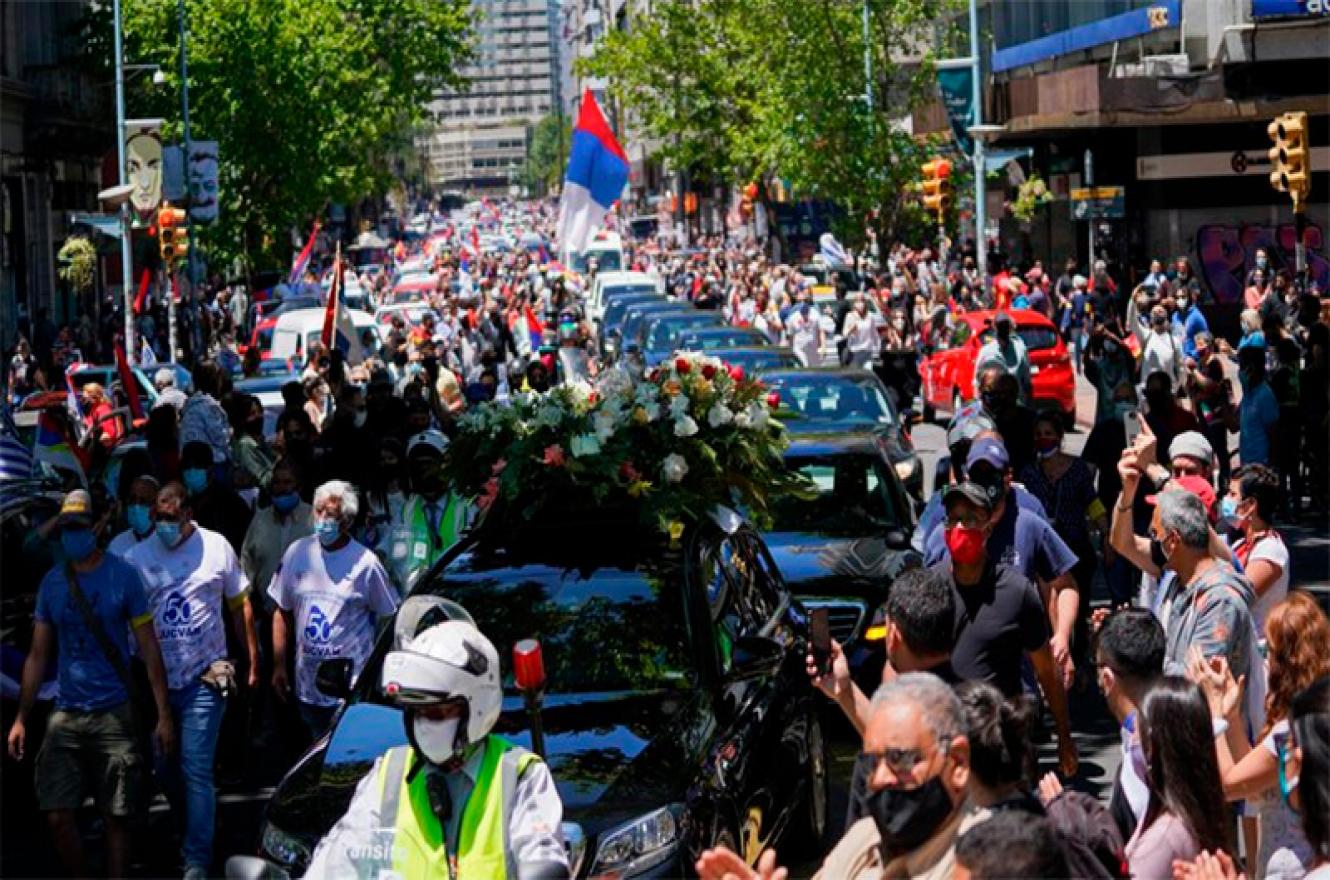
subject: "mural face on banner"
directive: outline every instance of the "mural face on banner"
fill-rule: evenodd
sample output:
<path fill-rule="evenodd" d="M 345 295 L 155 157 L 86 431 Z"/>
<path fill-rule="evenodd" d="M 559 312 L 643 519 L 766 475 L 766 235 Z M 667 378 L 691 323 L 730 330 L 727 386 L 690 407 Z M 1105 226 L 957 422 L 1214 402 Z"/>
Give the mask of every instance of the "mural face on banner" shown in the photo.
<path fill-rule="evenodd" d="M 1290 223 L 1274 227 L 1259 225 L 1205 225 L 1197 230 L 1197 251 L 1200 262 L 1200 273 L 1217 303 L 1241 303 L 1247 276 L 1255 266 L 1256 251 L 1263 248 L 1269 256 L 1271 267 L 1277 271 L 1286 270 L 1292 273 L 1295 268 L 1296 228 Z M 1304 242 L 1310 275 L 1322 291 L 1330 289 L 1330 262 L 1324 254 L 1324 236 L 1320 227 L 1309 223 L 1304 232 Z"/>
<path fill-rule="evenodd" d="M 216 221 L 218 214 L 218 144 L 214 141 L 196 141 L 191 143 L 191 149 L 188 166 L 188 181 L 190 197 L 190 214 L 192 220 L 204 222 Z"/>
<path fill-rule="evenodd" d="M 161 203 L 162 179 L 162 147 L 159 128 L 155 122 L 147 125 L 126 125 L 126 177 L 132 188 L 130 199 L 132 206 L 142 220 L 148 220 Z"/>

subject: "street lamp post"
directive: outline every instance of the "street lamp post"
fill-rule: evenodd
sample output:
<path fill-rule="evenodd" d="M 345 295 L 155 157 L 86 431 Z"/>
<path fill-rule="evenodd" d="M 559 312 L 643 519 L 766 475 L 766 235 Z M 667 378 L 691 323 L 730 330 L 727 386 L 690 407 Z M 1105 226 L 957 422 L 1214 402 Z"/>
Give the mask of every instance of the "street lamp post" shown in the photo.
<path fill-rule="evenodd" d="M 974 162 L 973 168 L 975 195 L 976 261 L 980 283 L 984 285 L 987 275 L 987 255 L 986 232 L 985 175 L 984 138 L 973 136 Z M 983 125 L 983 101 L 982 67 L 980 55 L 977 0 L 969 0 L 969 24 L 973 117 L 972 123 L 976 128 Z"/>
<path fill-rule="evenodd" d="M 183 172 L 185 179 L 185 201 L 187 223 L 192 217 L 192 197 L 190 168 L 192 161 L 192 144 L 189 111 L 188 56 L 187 44 L 188 24 L 186 4 L 185 0 L 178 0 L 178 12 L 183 148 L 184 155 Z M 198 241 L 196 237 L 191 242 L 187 257 L 187 270 L 191 308 L 195 300 L 194 287 L 197 283 L 196 256 Z M 196 319 L 193 323 L 192 335 L 195 352 L 200 341 L 198 323 Z M 178 353 L 173 348 L 170 360 L 175 361 Z"/>
<path fill-rule="evenodd" d="M 124 341 L 125 355 L 129 364 L 136 364 L 138 351 L 134 337 L 131 230 L 130 215 L 130 201 L 127 197 L 120 205 L 122 282 L 124 307 Z M 123 54 L 121 4 L 120 0 L 113 0 L 113 29 L 115 74 L 116 138 L 118 165 L 118 182 L 121 187 L 126 186 L 124 66 Z"/>

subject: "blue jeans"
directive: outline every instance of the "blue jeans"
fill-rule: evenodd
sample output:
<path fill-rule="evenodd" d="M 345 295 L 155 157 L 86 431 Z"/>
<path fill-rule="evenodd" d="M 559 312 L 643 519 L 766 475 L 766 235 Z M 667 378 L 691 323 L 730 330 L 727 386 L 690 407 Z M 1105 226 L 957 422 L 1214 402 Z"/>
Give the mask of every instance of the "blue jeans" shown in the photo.
<path fill-rule="evenodd" d="M 177 734 L 177 754 L 167 761 L 157 760 L 157 771 L 173 810 L 184 815 L 184 830 L 182 857 L 186 867 L 198 867 L 208 871 L 211 862 L 216 806 L 214 778 L 214 759 L 226 702 L 220 694 L 200 682 L 168 692 Z"/>

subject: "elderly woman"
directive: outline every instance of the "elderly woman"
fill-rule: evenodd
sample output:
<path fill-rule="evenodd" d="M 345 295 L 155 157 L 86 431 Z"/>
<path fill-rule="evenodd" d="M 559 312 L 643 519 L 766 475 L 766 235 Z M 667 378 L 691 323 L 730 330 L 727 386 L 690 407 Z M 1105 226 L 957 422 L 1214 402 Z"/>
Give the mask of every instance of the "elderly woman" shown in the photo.
<path fill-rule="evenodd" d="M 350 536 L 359 511 L 359 498 L 353 485 L 336 479 L 320 486 L 314 493 L 312 535 L 290 544 L 268 588 L 268 595 L 279 610 L 273 621 L 273 662 L 272 686 L 279 699 L 287 700 L 291 692 L 287 674 L 288 650 L 293 640 L 295 651 L 295 695 L 301 716 L 313 738 L 325 732 L 337 708 L 337 700 L 321 693 L 315 685 L 316 670 L 324 658 L 335 657 L 352 661 L 352 679 L 358 674 L 372 650 L 379 624 L 397 609 L 397 596 L 377 555 Z"/>

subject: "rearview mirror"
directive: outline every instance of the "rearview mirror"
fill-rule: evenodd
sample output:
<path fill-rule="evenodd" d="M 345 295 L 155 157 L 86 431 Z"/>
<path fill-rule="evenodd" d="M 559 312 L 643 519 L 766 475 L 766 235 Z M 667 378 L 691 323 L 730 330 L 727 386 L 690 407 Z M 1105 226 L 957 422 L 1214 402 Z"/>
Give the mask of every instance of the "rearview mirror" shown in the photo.
<path fill-rule="evenodd" d="M 321 661 L 316 669 L 315 685 L 317 690 L 326 696 L 336 699 L 345 699 L 350 695 L 353 670 L 353 661 L 347 658 L 335 658 Z"/>

